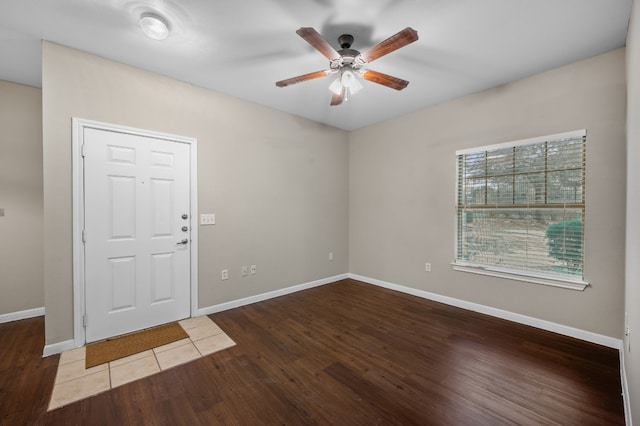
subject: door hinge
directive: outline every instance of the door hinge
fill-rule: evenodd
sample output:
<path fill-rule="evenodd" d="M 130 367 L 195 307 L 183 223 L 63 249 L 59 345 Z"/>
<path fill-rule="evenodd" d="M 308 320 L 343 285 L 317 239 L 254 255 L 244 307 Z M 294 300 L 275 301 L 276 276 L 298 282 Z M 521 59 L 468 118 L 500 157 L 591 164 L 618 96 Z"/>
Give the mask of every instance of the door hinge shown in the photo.
<path fill-rule="evenodd" d="M 82 233 L 82 242 L 85 243 L 86 241 L 85 231 L 83 228 Z"/>
<path fill-rule="evenodd" d="M 81 156 L 84 157 L 86 156 L 85 146 L 84 142 L 81 147 Z"/>
<path fill-rule="evenodd" d="M 84 326 L 86 329 L 88 322 L 88 318 L 87 314 L 83 314 L 82 320 L 83 324 L 83 328 Z"/>

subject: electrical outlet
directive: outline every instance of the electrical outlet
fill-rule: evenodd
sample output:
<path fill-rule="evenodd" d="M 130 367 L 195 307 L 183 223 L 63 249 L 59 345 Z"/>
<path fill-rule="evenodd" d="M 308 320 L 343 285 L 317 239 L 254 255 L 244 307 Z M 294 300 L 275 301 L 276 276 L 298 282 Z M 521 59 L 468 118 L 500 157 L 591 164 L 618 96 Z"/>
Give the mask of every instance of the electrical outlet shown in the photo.
<path fill-rule="evenodd" d="M 334 254 L 333 252 L 329 252 L 329 253 L 328 257 L 329 261 L 333 261 L 334 259 Z"/>
<path fill-rule="evenodd" d="M 425 271 L 427 272 L 431 272 L 431 263 L 425 263 Z"/>
<path fill-rule="evenodd" d="M 250 268 L 250 273 L 251 275 L 255 275 L 257 271 L 257 266 L 255 265 L 251 265 Z"/>
<path fill-rule="evenodd" d="M 221 280 L 228 280 L 228 271 L 227 269 L 223 269 L 221 272 Z"/>
<path fill-rule="evenodd" d="M 216 221 L 215 216 L 215 214 L 211 213 L 209 214 L 201 214 L 200 217 L 200 225 L 215 225 Z"/>
<path fill-rule="evenodd" d="M 242 276 L 244 277 L 248 275 L 248 268 L 245 264 L 243 267 L 242 265 L 241 272 Z"/>

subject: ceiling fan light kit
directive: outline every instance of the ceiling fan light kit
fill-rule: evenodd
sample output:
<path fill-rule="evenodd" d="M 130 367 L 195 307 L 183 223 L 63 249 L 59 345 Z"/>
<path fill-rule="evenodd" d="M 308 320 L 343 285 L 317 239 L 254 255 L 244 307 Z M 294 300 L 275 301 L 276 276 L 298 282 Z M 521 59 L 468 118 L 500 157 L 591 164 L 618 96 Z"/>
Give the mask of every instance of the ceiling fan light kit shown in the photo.
<path fill-rule="evenodd" d="M 385 40 L 375 45 L 363 53 L 351 48 L 354 38 L 351 34 L 343 34 L 337 39 L 342 50 L 336 51 L 315 29 L 302 27 L 295 32 L 330 61 L 328 70 L 318 71 L 294 77 L 276 82 L 276 86 L 283 87 L 332 74 L 339 73 L 338 77 L 330 84 L 329 89 L 332 93 L 331 106 L 337 106 L 348 100 L 348 95 L 352 95 L 364 88 L 358 78 L 370 81 L 397 90 L 402 90 L 408 85 L 408 81 L 362 67 L 371 62 L 419 39 L 417 31 L 408 27 Z"/>
<path fill-rule="evenodd" d="M 345 100 L 346 102 L 347 93 L 353 95 L 362 89 L 364 87 L 362 85 L 356 76 L 356 73 L 350 69 L 343 68 L 341 71 L 341 75 L 329 86 L 329 90 L 330 90 L 337 95 L 341 94 L 343 90 L 348 90 L 345 94 Z"/>

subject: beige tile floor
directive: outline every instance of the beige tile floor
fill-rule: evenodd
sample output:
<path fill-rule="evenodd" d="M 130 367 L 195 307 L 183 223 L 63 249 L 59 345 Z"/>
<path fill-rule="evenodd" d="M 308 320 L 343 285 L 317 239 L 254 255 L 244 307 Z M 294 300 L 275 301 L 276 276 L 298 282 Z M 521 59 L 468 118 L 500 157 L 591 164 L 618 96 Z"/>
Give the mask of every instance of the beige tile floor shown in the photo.
<path fill-rule="evenodd" d="M 85 369 L 85 347 L 75 349 L 61 353 L 53 391 L 48 409 L 52 410 L 68 404 L 109 390 L 121 385 L 143 378 L 173 367 L 230 347 L 235 345 L 234 341 L 230 338 L 207 316 L 202 316 L 178 321 L 190 337 L 124 358 L 87 369 Z"/>

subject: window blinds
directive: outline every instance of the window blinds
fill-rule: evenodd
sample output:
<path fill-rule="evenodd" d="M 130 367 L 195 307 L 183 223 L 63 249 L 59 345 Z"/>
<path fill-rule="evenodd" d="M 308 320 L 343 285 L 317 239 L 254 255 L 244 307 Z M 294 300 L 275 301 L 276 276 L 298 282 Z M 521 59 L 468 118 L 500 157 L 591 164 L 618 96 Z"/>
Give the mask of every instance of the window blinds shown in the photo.
<path fill-rule="evenodd" d="M 582 278 L 584 261 L 583 249 L 584 243 L 586 131 L 573 132 L 516 142 L 457 152 L 457 240 L 456 263 L 535 275 L 549 275 Z"/>

